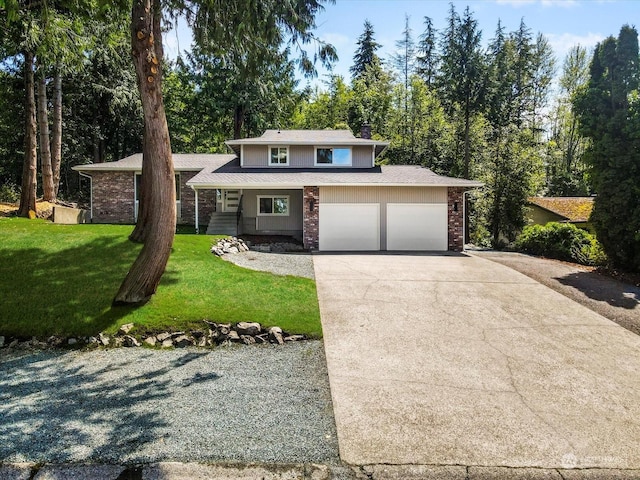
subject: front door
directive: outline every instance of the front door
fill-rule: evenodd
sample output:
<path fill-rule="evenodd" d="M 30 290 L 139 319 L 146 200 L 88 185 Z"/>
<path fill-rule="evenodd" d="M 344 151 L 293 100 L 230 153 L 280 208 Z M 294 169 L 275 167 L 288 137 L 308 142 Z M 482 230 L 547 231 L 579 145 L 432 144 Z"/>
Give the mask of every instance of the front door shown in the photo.
<path fill-rule="evenodd" d="M 240 196 L 240 190 L 222 190 L 223 210 L 225 212 L 237 212 L 239 206 Z"/>

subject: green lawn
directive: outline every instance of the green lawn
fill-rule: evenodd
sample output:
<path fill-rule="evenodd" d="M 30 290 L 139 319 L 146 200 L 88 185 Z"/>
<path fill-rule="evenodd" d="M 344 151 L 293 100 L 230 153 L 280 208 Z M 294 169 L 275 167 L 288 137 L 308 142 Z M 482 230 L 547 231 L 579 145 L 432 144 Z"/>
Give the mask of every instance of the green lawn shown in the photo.
<path fill-rule="evenodd" d="M 287 331 L 321 337 L 321 329 L 315 282 L 306 278 L 280 276 L 244 269 L 219 259 L 209 251 L 214 236 L 177 234 L 167 269 L 156 294 L 146 305 L 139 307 L 111 307 L 111 301 L 140 247 L 127 240 L 133 226 L 97 225 L 57 225 L 41 220 L 30 220 L 19 218 L 0 218 L 0 336 L 92 335 L 101 331 L 115 332 L 122 323 L 134 322 L 138 332 L 203 328 L 202 319 L 220 322 L 256 321 L 266 325 L 278 325 Z"/>

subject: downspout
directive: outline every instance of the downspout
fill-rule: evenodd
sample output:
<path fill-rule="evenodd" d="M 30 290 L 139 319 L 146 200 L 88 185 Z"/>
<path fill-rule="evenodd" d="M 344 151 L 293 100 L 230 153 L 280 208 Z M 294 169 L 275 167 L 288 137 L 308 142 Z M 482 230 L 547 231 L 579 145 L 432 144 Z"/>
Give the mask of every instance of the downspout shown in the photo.
<path fill-rule="evenodd" d="M 195 230 L 196 234 L 199 234 L 199 207 L 198 194 L 198 190 L 192 186 L 190 187 L 194 190 L 195 198 Z"/>
<path fill-rule="evenodd" d="M 92 177 L 80 171 L 79 174 L 81 177 L 85 177 L 89 179 L 90 185 L 90 216 L 92 222 L 93 216 L 93 194 Z"/>
<path fill-rule="evenodd" d="M 462 206 L 463 221 L 462 230 L 462 252 L 466 251 L 465 250 L 466 240 L 466 210 L 467 200 L 466 196 L 469 191 L 465 190 L 463 191 Z"/>

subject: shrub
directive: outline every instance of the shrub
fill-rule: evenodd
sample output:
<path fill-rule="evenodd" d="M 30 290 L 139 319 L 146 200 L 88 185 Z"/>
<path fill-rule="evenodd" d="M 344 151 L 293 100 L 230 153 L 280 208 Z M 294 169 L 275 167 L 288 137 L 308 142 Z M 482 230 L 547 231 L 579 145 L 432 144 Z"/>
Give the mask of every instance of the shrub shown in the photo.
<path fill-rule="evenodd" d="M 574 225 L 565 223 L 550 222 L 545 225 L 535 225 L 525 227 L 515 244 L 517 250 L 527 253 L 588 265 L 599 265 L 606 262 L 606 257 L 601 246 L 595 237 L 586 231 L 578 228 Z"/>
<path fill-rule="evenodd" d="M 16 203 L 20 197 L 20 193 L 18 187 L 11 183 L 7 183 L 0 186 L 0 202 L 11 203 Z"/>

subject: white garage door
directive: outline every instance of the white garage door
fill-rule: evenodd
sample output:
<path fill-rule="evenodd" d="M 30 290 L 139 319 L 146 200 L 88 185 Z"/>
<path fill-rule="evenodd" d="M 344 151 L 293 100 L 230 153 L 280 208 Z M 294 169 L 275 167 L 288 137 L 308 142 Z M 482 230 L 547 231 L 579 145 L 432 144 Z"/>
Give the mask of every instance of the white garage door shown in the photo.
<path fill-rule="evenodd" d="M 327 251 L 334 250 L 380 250 L 380 204 L 320 204 L 319 209 L 319 249 Z"/>
<path fill-rule="evenodd" d="M 397 250 L 444 251 L 448 249 L 447 204 L 387 204 L 387 250 Z"/>

